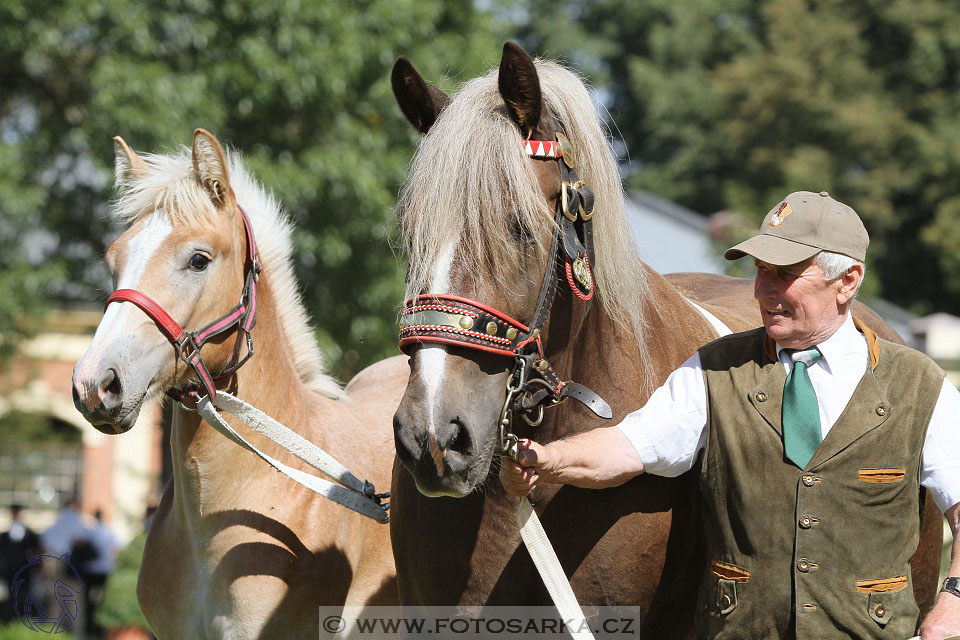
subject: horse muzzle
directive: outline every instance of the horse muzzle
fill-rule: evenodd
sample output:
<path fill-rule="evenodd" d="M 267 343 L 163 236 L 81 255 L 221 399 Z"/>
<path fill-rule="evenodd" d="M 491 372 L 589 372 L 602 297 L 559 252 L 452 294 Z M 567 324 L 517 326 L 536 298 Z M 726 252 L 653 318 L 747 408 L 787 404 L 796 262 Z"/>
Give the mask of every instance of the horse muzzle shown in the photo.
<path fill-rule="evenodd" d="M 85 360 L 81 360 L 74 369 L 72 391 L 75 407 L 91 425 L 103 433 L 110 435 L 123 433 L 131 429 L 139 415 L 145 395 L 145 385 L 134 384 L 124 373 L 124 369 L 119 362 L 112 362 L 107 358 L 101 360 L 98 366 L 84 366 Z"/>

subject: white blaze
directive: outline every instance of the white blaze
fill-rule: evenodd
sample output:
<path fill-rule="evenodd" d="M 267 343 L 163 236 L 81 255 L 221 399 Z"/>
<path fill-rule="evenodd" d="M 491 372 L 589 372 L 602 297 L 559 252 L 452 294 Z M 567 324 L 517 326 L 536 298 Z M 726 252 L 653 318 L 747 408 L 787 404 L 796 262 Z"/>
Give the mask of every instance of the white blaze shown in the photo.
<path fill-rule="evenodd" d="M 420 361 L 420 376 L 426 390 L 429 446 L 434 454 L 434 458 L 438 465 L 438 474 L 442 475 L 441 461 L 438 456 L 436 437 L 435 408 L 441 380 L 446 366 L 445 362 L 447 353 L 445 344 L 434 344 L 429 348 L 421 349 L 419 353 Z M 448 292 L 450 284 L 450 272 L 456 249 L 456 242 L 451 242 L 443 253 L 432 281 L 429 293 L 443 294 Z"/>
<path fill-rule="evenodd" d="M 141 279 L 151 259 L 172 230 L 170 222 L 162 212 L 158 212 L 148 218 L 145 225 L 129 243 L 127 250 L 127 257 L 123 271 L 119 275 L 117 288 L 137 289 Z M 78 384 L 96 384 L 100 356 L 106 349 L 122 332 L 132 312 L 142 313 L 131 304 L 112 303 L 107 307 L 92 342 L 83 358 L 77 367 L 75 378 Z"/>

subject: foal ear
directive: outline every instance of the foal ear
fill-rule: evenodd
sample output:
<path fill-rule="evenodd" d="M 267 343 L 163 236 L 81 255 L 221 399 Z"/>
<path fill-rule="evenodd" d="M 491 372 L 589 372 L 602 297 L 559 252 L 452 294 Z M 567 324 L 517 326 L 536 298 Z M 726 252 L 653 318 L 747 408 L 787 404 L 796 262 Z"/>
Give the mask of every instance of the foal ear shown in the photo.
<path fill-rule="evenodd" d="M 224 152 L 218 140 L 206 130 L 199 128 L 195 130 L 192 151 L 193 165 L 198 181 L 208 192 L 216 204 L 224 204 L 229 187 L 229 178 L 227 164 Z"/>
<path fill-rule="evenodd" d="M 145 163 L 127 144 L 119 135 L 113 138 L 115 145 L 115 182 L 118 186 L 131 182 L 144 176 L 147 172 Z"/>
<path fill-rule="evenodd" d="M 400 56 L 394 64 L 391 75 L 391 83 L 395 97 L 403 113 L 418 131 L 425 135 L 434 123 L 441 112 L 451 100 L 444 92 L 423 79 L 406 57 Z"/>
<path fill-rule="evenodd" d="M 542 96 L 539 78 L 533 60 L 520 46 L 511 41 L 504 44 L 499 73 L 499 90 L 511 115 L 524 136 L 529 136 L 540 121 L 542 110 Z"/>

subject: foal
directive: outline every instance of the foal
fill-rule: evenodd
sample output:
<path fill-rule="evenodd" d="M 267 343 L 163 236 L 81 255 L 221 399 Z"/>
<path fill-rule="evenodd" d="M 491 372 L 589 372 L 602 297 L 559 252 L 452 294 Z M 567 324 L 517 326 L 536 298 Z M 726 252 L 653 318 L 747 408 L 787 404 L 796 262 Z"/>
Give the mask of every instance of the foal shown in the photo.
<path fill-rule="evenodd" d="M 250 307 L 248 275 L 258 261 L 263 267 L 255 282 L 256 323 L 249 331 L 256 356 L 216 382 L 216 388 L 234 394 L 312 441 L 381 491 L 388 489 L 393 455 L 391 419 L 408 377 L 405 357 L 395 357 L 370 366 L 343 390 L 323 372 L 322 360 L 293 276 L 291 225 L 274 199 L 252 178 L 236 155 L 227 156 L 214 136 L 198 128 L 191 148 L 171 156 L 138 156 L 117 137 L 116 175 L 120 193 L 111 212 L 130 226 L 108 249 L 106 259 L 118 289 L 134 289 L 154 300 L 180 326 L 196 330 L 229 313 L 239 299 Z M 172 433 L 173 477 L 164 492 L 148 535 L 138 586 L 138 598 L 148 622 L 159 638 L 316 638 L 320 605 L 394 604 L 398 599 L 388 528 L 313 493 L 275 471 L 203 422 L 186 401 L 173 407 Z M 110 303 L 90 347 L 74 370 L 75 405 L 93 425 L 107 434 L 131 429 L 140 411 L 167 390 L 181 389 L 196 377 L 151 318 L 134 304 L 121 300 Z M 211 338 L 200 351 L 211 375 L 231 371 L 247 353 L 246 334 L 238 327 Z M 269 455 L 306 472 L 305 465 L 257 433 L 248 439 Z M 243 211 L 251 221 L 249 238 Z"/>

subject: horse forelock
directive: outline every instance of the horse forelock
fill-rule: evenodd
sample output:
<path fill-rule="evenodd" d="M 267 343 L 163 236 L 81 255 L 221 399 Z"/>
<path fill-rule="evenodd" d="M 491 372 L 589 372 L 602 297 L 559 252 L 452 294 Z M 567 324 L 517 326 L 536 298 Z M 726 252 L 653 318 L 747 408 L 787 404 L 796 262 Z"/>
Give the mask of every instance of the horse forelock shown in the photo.
<path fill-rule="evenodd" d="M 256 181 L 243 164 L 239 154 L 228 149 L 227 154 L 231 183 L 237 202 L 250 217 L 263 269 L 263 277 L 268 279 L 274 295 L 281 329 L 301 380 L 310 388 L 329 397 L 341 397 L 343 393 L 340 385 L 325 373 L 323 359 L 301 297 L 292 264 L 292 224 L 277 200 Z M 159 210 L 163 211 L 173 225 L 215 226 L 220 223 L 209 195 L 198 182 L 194 174 L 191 148 L 183 147 L 172 155 L 146 154 L 142 157 L 148 169 L 140 176 L 126 179 L 118 184 L 118 195 L 111 207 L 112 216 L 121 222 L 132 223 Z"/>
<path fill-rule="evenodd" d="M 520 147 L 519 138 L 498 94 L 495 73 L 467 82 L 443 112 L 424 139 L 413 160 L 399 209 L 401 227 L 410 263 L 408 294 L 427 291 L 439 267 L 448 262 L 450 245 L 458 244 L 460 264 L 471 265 L 465 271 L 472 276 L 493 278 L 501 282 L 509 282 L 516 278 L 523 256 L 515 239 L 517 230 L 525 230 L 533 242 L 532 251 L 542 252 L 545 248 L 536 244 L 553 221 L 534 173 Z"/>
<path fill-rule="evenodd" d="M 528 230 L 535 241 L 526 250 L 545 253 L 544 230 L 552 226 L 552 215 L 529 161 L 521 149 L 522 136 L 506 111 L 497 85 L 498 68 L 463 85 L 423 139 L 411 165 L 397 211 L 409 262 L 407 297 L 428 291 L 434 273 L 451 243 L 460 242 L 460 263 L 482 271 L 482 276 L 505 282 L 504 276 L 516 278 L 518 266 L 526 256 L 514 234 L 517 226 Z M 596 196 L 594 223 L 596 262 L 597 301 L 618 327 L 632 334 L 641 348 L 646 337 L 646 318 L 657 302 L 651 298 L 647 272 L 638 254 L 626 216 L 625 199 L 619 171 L 606 131 L 583 80 L 574 72 L 556 62 L 535 60 L 545 103 L 561 123 L 576 152 L 576 171 Z"/>

